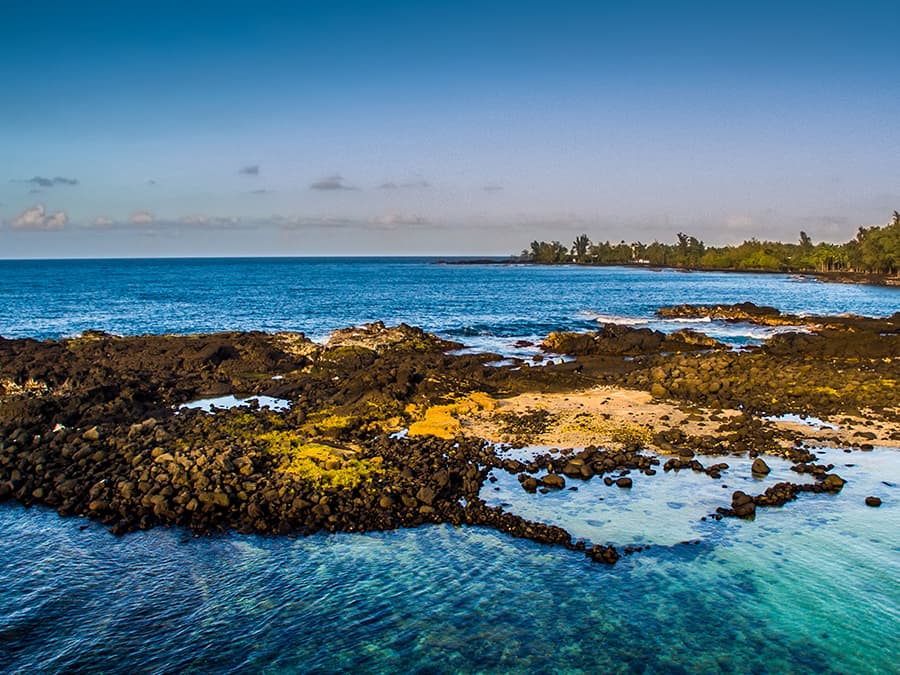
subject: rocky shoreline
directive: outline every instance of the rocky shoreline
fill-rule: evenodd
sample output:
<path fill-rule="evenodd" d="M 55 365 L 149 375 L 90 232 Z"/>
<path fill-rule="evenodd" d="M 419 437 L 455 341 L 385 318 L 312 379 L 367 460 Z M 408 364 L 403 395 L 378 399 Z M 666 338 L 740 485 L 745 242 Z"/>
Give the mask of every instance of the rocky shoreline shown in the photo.
<path fill-rule="evenodd" d="M 632 471 L 648 476 L 680 470 L 700 471 L 715 480 L 728 470 L 728 455 L 759 458 L 753 469 L 763 471 L 766 455 L 780 455 L 814 482 L 780 483 L 755 496 L 738 491 L 710 517 L 755 517 L 758 507 L 780 506 L 805 493 L 839 492 L 844 483 L 830 465 L 816 465 L 815 444 L 833 444 L 855 452 L 900 442 L 900 313 L 884 319 L 853 317 L 794 317 L 747 303 L 737 306 L 660 308 L 661 316 L 707 316 L 803 329 L 774 336 L 762 346 L 735 351 L 698 332 L 669 334 L 610 325 L 588 334 L 553 333 L 542 344 L 545 352 L 570 355 L 574 360 L 546 365 L 515 359 L 500 367 L 485 365 L 498 356 L 454 353 L 460 346 L 405 325 L 389 328 L 379 323 L 335 332 L 324 346 L 300 334 L 226 333 L 212 335 L 119 337 L 91 332 L 74 339 L 47 341 L 0 339 L 0 499 L 53 507 L 62 515 L 88 516 L 118 534 L 161 525 L 178 525 L 199 534 L 222 531 L 273 534 L 383 530 L 434 523 L 484 526 L 541 543 L 563 546 L 608 564 L 640 549 L 574 539 L 564 528 L 529 520 L 483 501 L 482 492 L 495 470 L 514 474 L 525 492 L 557 490 L 590 479 L 628 490 Z M 269 396 L 290 402 L 284 411 L 252 406 L 209 413 L 179 405 L 225 394 Z M 771 419 L 788 413 L 839 420 L 840 430 L 813 432 Z M 561 449 L 524 462 L 503 456 L 503 446 L 553 441 Z"/>
<path fill-rule="evenodd" d="M 453 259 L 437 259 L 435 264 L 458 265 L 528 265 L 543 266 L 568 265 L 588 267 L 619 267 L 657 270 L 668 270 L 687 273 L 698 272 L 718 272 L 732 274 L 763 275 L 788 275 L 799 280 L 860 285 L 881 286 L 900 289 L 900 277 L 882 274 L 842 271 L 785 270 L 750 269 L 725 267 L 680 267 L 658 266 L 635 262 L 600 263 L 569 261 L 557 263 L 539 262 L 512 256 L 508 257 Z"/>

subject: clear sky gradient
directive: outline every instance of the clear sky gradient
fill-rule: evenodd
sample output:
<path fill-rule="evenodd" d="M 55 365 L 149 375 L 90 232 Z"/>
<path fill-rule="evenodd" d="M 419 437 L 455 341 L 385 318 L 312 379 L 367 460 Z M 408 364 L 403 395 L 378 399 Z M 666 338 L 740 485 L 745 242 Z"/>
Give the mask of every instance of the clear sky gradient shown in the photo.
<path fill-rule="evenodd" d="M 716 244 L 750 237 L 795 239 L 802 228 L 816 240 L 848 240 L 860 225 L 885 223 L 900 202 L 900 2 L 480 2 L 454 1 L 384 2 L 50 2 L 5 4 L 0 22 L 0 258 L 172 255 L 507 254 L 525 248 L 533 238 L 570 241 L 582 231 L 596 239 L 671 240 L 679 229 Z"/>

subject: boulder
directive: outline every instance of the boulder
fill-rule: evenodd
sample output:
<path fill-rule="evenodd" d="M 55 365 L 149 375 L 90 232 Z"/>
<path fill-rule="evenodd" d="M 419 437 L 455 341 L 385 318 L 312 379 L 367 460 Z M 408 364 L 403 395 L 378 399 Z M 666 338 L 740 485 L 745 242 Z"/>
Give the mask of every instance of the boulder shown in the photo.
<path fill-rule="evenodd" d="M 565 487 L 565 481 L 563 477 L 556 474 L 546 474 L 540 481 L 547 487 L 557 489 L 561 489 Z"/>
<path fill-rule="evenodd" d="M 427 486 L 422 486 L 418 491 L 416 495 L 416 499 L 426 505 L 430 506 L 433 504 L 435 496 L 434 490 Z"/>
<path fill-rule="evenodd" d="M 532 477 L 527 477 L 521 481 L 522 486 L 525 491 L 531 493 L 536 493 L 539 484 L 538 480 Z"/>
<path fill-rule="evenodd" d="M 732 500 L 732 506 L 733 508 L 741 506 L 752 502 L 753 500 L 751 496 L 742 491 L 738 490 L 733 493 Z"/>
<path fill-rule="evenodd" d="M 563 467 L 562 471 L 566 476 L 576 478 L 581 478 L 582 476 L 581 470 L 583 465 L 579 463 L 573 462 L 569 462 Z"/>
<path fill-rule="evenodd" d="M 248 476 L 254 472 L 254 466 L 252 460 L 245 456 L 241 456 L 234 459 L 233 463 L 241 475 Z"/>
<path fill-rule="evenodd" d="M 770 468 L 762 458 L 758 457 L 752 462 L 751 473 L 762 476 L 769 474 L 771 470 Z"/>
<path fill-rule="evenodd" d="M 655 398 L 662 398 L 666 397 L 668 393 L 666 389 L 662 384 L 656 382 L 651 385 L 650 392 L 651 396 Z"/>
<path fill-rule="evenodd" d="M 876 496 L 867 496 L 865 499 L 865 505 L 872 507 L 878 507 L 882 504 L 882 500 Z"/>
<path fill-rule="evenodd" d="M 847 482 L 836 474 L 828 474 L 825 478 L 822 484 L 824 489 L 829 492 L 839 492 L 843 487 L 843 485 Z"/>
<path fill-rule="evenodd" d="M 613 564 L 618 560 L 620 556 L 617 550 L 612 546 L 593 545 L 586 553 L 586 556 L 597 562 L 602 562 L 608 564 Z"/>
<path fill-rule="evenodd" d="M 736 517 L 749 519 L 755 516 L 756 505 L 752 497 L 739 490 L 733 493 L 732 500 L 732 509 Z"/>

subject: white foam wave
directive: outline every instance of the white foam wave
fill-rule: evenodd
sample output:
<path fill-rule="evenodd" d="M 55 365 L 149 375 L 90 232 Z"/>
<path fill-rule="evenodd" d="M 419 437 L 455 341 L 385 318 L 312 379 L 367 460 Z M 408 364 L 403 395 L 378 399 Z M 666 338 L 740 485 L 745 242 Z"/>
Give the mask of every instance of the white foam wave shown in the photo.
<path fill-rule="evenodd" d="M 711 323 L 712 321 L 711 317 L 707 316 L 702 317 L 692 317 L 676 318 L 662 320 L 665 322 L 674 323 Z"/>
<path fill-rule="evenodd" d="M 601 324 L 610 324 L 635 326 L 648 324 L 650 320 L 646 318 L 604 314 L 586 310 L 579 313 Z"/>

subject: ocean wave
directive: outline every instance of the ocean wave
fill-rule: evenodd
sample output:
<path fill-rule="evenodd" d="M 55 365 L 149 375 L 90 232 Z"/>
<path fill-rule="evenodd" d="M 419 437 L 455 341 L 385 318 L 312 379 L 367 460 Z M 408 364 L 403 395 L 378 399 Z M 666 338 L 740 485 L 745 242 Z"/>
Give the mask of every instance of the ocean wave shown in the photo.
<path fill-rule="evenodd" d="M 612 315 L 595 312 L 588 310 L 584 310 L 578 313 L 588 318 L 591 320 L 601 324 L 611 324 L 632 326 L 645 325 L 650 323 L 650 319 L 637 317 L 632 317 L 617 315 Z"/>
<path fill-rule="evenodd" d="M 678 318 L 666 319 L 665 318 L 664 322 L 675 323 L 711 323 L 712 321 L 711 317 L 707 316 L 702 317 Z"/>

